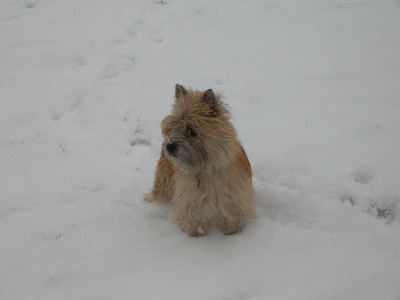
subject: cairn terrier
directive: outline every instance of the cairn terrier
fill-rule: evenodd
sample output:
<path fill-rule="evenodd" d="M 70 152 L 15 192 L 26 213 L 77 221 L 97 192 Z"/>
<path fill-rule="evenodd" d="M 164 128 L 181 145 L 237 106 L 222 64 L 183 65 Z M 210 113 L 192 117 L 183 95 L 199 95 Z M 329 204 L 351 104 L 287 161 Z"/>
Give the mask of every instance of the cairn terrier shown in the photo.
<path fill-rule="evenodd" d="M 159 203 L 171 201 L 174 203 L 174 220 L 184 232 L 193 237 L 205 235 L 208 226 L 216 226 L 226 235 L 234 234 L 240 231 L 248 220 L 257 217 L 253 204 L 252 172 L 250 164 L 243 148 L 237 138 L 236 132 L 229 119 L 230 115 L 228 110 L 220 95 L 216 94 L 210 89 L 204 92 L 189 90 L 178 84 L 175 88 L 175 100 L 171 114 L 163 119 L 161 126 L 164 139 L 161 153 L 156 170 L 152 191 L 144 196 L 146 201 Z"/>

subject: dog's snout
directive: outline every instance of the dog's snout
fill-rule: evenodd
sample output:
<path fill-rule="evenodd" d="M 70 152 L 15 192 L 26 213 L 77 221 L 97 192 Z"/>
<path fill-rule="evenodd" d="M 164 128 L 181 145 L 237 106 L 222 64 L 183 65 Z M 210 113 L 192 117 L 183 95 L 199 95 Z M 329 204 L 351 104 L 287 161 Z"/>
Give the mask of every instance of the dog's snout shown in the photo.
<path fill-rule="evenodd" d="M 174 155 L 176 154 L 178 147 L 177 143 L 175 142 L 170 142 L 166 144 L 166 148 L 169 154 Z"/>

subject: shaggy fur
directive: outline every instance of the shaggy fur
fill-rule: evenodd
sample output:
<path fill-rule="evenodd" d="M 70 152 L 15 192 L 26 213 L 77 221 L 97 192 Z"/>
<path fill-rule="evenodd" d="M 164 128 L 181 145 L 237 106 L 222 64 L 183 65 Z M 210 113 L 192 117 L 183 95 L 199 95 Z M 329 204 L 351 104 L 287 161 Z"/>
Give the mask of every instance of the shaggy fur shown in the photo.
<path fill-rule="evenodd" d="M 157 167 L 152 191 L 144 197 L 146 201 L 154 201 L 159 203 L 171 201 L 175 204 L 174 213 L 174 220 L 182 230 L 191 236 L 203 236 L 208 226 L 212 225 L 216 226 L 226 235 L 234 234 L 242 229 L 246 221 L 257 217 L 253 207 L 253 199 L 252 174 L 251 167 L 245 152 L 236 136 L 236 132 L 229 120 L 230 115 L 220 95 L 215 95 L 211 89 L 204 92 L 188 90 L 177 83 L 172 113 L 161 122 L 162 133 L 164 137 L 164 141 Z"/>

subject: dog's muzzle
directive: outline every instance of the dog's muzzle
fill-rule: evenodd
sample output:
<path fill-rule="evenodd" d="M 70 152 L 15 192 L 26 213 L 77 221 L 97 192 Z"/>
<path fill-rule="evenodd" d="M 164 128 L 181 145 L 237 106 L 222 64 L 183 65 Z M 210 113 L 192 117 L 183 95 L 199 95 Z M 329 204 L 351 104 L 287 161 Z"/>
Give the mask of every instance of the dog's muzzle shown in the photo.
<path fill-rule="evenodd" d="M 165 147 L 169 154 L 173 156 L 177 156 L 178 146 L 177 142 L 168 142 Z"/>

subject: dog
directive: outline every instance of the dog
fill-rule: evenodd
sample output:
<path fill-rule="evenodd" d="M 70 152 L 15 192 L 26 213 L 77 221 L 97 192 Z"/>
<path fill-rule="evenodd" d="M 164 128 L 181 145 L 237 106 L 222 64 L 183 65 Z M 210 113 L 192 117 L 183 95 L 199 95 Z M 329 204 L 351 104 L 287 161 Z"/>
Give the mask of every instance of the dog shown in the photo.
<path fill-rule="evenodd" d="M 193 237 L 204 236 L 209 226 L 216 226 L 226 235 L 236 234 L 242 230 L 246 222 L 257 217 L 253 204 L 254 193 L 252 183 L 252 172 L 250 163 L 233 126 L 230 121 L 230 114 L 226 104 L 222 101 L 222 96 L 209 89 L 204 92 L 184 88 L 181 84 L 175 84 L 175 99 L 171 113 L 162 120 L 161 127 L 164 140 L 157 166 L 152 191 L 144 196 L 146 201 L 159 203 L 168 202 L 174 203 L 174 220 L 184 232 Z"/>

